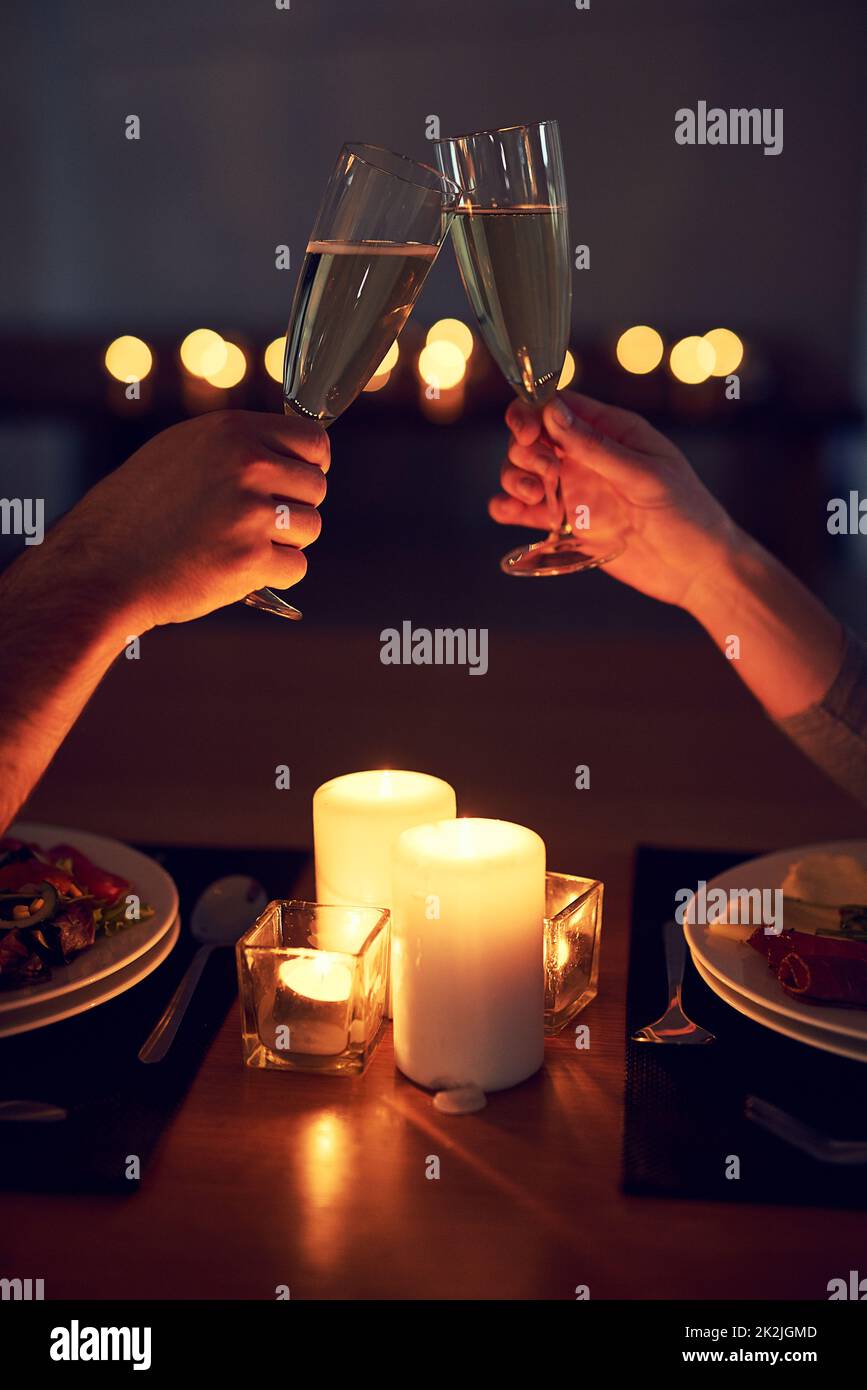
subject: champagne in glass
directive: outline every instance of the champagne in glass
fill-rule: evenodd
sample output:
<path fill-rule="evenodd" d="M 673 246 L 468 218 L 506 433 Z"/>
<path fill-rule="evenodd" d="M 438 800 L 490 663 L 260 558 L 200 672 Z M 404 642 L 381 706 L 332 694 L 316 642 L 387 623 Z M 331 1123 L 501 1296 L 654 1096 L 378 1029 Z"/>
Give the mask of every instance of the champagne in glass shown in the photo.
<path fill-rule="evenodd" d="M 436 144 L 437 163 L 462 189 L 453 224 L 453 237 L 461 277 L 486 345 L 512 388 L 522 399 L 539 410 L 554 395 L 564 362 L 569 337 L 572 280 L 565 177 L 557 122 L 549 121 L 445 139 Z M 560 515 L 560 527 L 543 540 L 508 552 L 500 566 L 509 574 L 535 577 L 568 573 L 598 566 L 614 558 L 614 554 L 591 555 L 583 549 L 568 522 L 558 480 L 554 499 Z"/>
<path fill-rule="evenodd" d="M 569 298 L 562 290 L 562 247 L 569 244 L 565 209 L 542 205 L 501 209 L 458 209 L 451 232 L 462 278 L 488 348 L 510 385 L 528 404 L 542 406 L 554 393 L 562 368 L 569 328 Z"/>
<path fill-rule="evenodd" d="M 329 424 L 357 397 L 401 331 L 437 251 L 437 245 L 354 242 L 310 241 L 299 281 L 285 357 L 284 403 L 297 413 Z"/>
<path fill-rule="evenodd" d="M 401 331 L 450 225 L 459 189 L 439 171 L 392 152 L 367 145 L 347 144 L 342 148 L 313 229 L 295 292 L 287 331 L 283 390 L 285 411 L 329 425 L 356 399 Z M 246 603 L 281 616 L 298 619 L 302 613 L 267 588 L 247 596 Z"/>

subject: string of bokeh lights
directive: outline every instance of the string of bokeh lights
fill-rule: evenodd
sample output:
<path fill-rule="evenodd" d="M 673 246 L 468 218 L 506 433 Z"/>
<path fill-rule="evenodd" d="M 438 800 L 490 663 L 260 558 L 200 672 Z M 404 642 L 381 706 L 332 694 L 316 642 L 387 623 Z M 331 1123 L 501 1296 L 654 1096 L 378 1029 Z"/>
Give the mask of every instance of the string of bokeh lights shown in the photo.
<path fill-rule="evenodd" d="M 426 333 L 425 343 L 415 360 L 415 371 L 423 388 L 444 393 L 461 389 L 476 342 L 473 331 L 458 318 L 439 319 Z M 735 374 L 744 356 L 744 345 L 738 335 L 726 328 L 716 328 L 700 336 L 692 335 L 679 339 L 668 350 L 668 369 L 680 383 L 694 385 Z M 202 328 L 190 332 L 179 345 L 179 359 L 188 375 L 222 391 L 241 384 L 250 368 L 244 350 L 212 329 Z M 647 375 L 661 366 L 667 350 L 660 332 L 646 325 L 636 325 L 619 334 L 614 353 L 620 367 L 631 374 Z M 110 376 L 127 385 L 145 380 L 153 368 L 153 353 L 145 340 L 126 334 L 113 340 L 105 350 L 104 365 Z M 387 386 L 401 354 L 396 340 L 366 385 L 364 392 L 379 392 Z M 267 375 L 282 386 L 285 348 L 285 336 L 272 340 L 263 351 L 263 364 Z M 580 365 L 571 351 L 567 350 L 557 389 L 566 388 L 574 379 Z"/>

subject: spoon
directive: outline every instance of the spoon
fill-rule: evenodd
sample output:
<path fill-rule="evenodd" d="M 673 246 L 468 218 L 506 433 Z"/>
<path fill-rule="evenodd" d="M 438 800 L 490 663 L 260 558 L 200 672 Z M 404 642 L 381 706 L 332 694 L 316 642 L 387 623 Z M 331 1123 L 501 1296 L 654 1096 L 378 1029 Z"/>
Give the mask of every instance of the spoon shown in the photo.
<path fill-rule="evenodd" d="M 668 1008 L 660 1018 L 632 1033 L 632 1040 L 636 1042 L 670 1044 L 707 1044 L 715 1041 L 715 1035 L 690 1020 L 682 1009 L 682 987 L 686 958 L 686 943 L 682 927 L 673 921 L 668 921 L 663 928 L 663 934 L 668 981 Z"/>
<path fill-rule="evenodd" d="M 191 919 L 191 934 L 200 944 L 163 1013 L 138 1053 L 139 1060 L 145 1063 L 155 1063 L 164 1059 L 170 1048 L 210 956 L 215 949 L 233 945 L 253 923 L 267 905 L 268 897 L 260 883 L 246 876 L 232 875 L 217 880 L 204 891 L 195 904 Z"/>

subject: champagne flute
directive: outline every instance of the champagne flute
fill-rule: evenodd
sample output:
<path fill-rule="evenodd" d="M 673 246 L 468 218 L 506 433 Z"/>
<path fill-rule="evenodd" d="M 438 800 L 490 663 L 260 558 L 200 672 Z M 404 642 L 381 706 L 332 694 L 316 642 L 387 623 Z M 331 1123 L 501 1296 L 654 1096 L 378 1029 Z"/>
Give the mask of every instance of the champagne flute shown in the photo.
<path fill-rule="evenodd" d="M 401 331 L 448 230 L 460 190 L 440 171 L 385 149 L 355 143 L 343 145 L 312 231 L 295 291 L 286 338 L 283 393 L 285 413 L 320 421 L 327 428 L 358 396 Z M 289 618 L 301 619 L 301 612 L 268 588 L 247 596 L 246 604 Z"/>
<path fill-rule="evenodd" d="M 463 191 L 455 211 L 452 232 L 460 274 L 484 340 L 498 366 L 519 397 L 540 410 L 555 393 L 565 359 L 570 327 L 572 277 L 565 176 L 557 121 L 546 121 L 443 139 L 435 144 L 438 165 Z M 568 522 L 559 477 L 548 500 L 558 509 L 561 524 L 544 539 L 508 552 L 500 566 L 509 575 L 534 577 L 565 574 L 603 565 L 622 551 L 594 556 L 584 550 Z"/>

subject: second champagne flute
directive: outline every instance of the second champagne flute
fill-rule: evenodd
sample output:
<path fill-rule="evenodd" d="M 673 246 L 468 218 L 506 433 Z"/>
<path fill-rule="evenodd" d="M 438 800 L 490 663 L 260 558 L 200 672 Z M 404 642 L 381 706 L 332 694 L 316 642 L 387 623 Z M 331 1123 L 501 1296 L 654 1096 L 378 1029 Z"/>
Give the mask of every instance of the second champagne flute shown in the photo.
<path fill-rule="evenodd" d="M 461 277 L 486 345 L 512 388 L 524 401 L 540 410 L 554 396 L 564 363 L 570 328 L 572 275 L 565 176 L 557 121 L 545 121 L 443 139 L 435 144 L 438 164 L 463 190 L 453 225 L 453 239 Z M 508 574 L 534 577 L 570 573 L 602 565 L 622 552 L 622 545 L 606 554 L 591 555 L 581 546 L 567 517 L 558 480 L 553 500 L 559 513 L 560 527 L 541 541 L 508 552 L 500 566 Z"/>
<path fill-rule="evenodd" d="M 329 426 L 359 395 L 400 333 L 449 228 L 459 189 L 439 171 L 390 151 L 363 144 L 343 145 L 310 237 L 295 292 L 287 331 L 283 390 L 284 410 Z M 247 604 L 281 616 L 299 619 L 302 613 L 268 588 L 247 596 Z"/>

